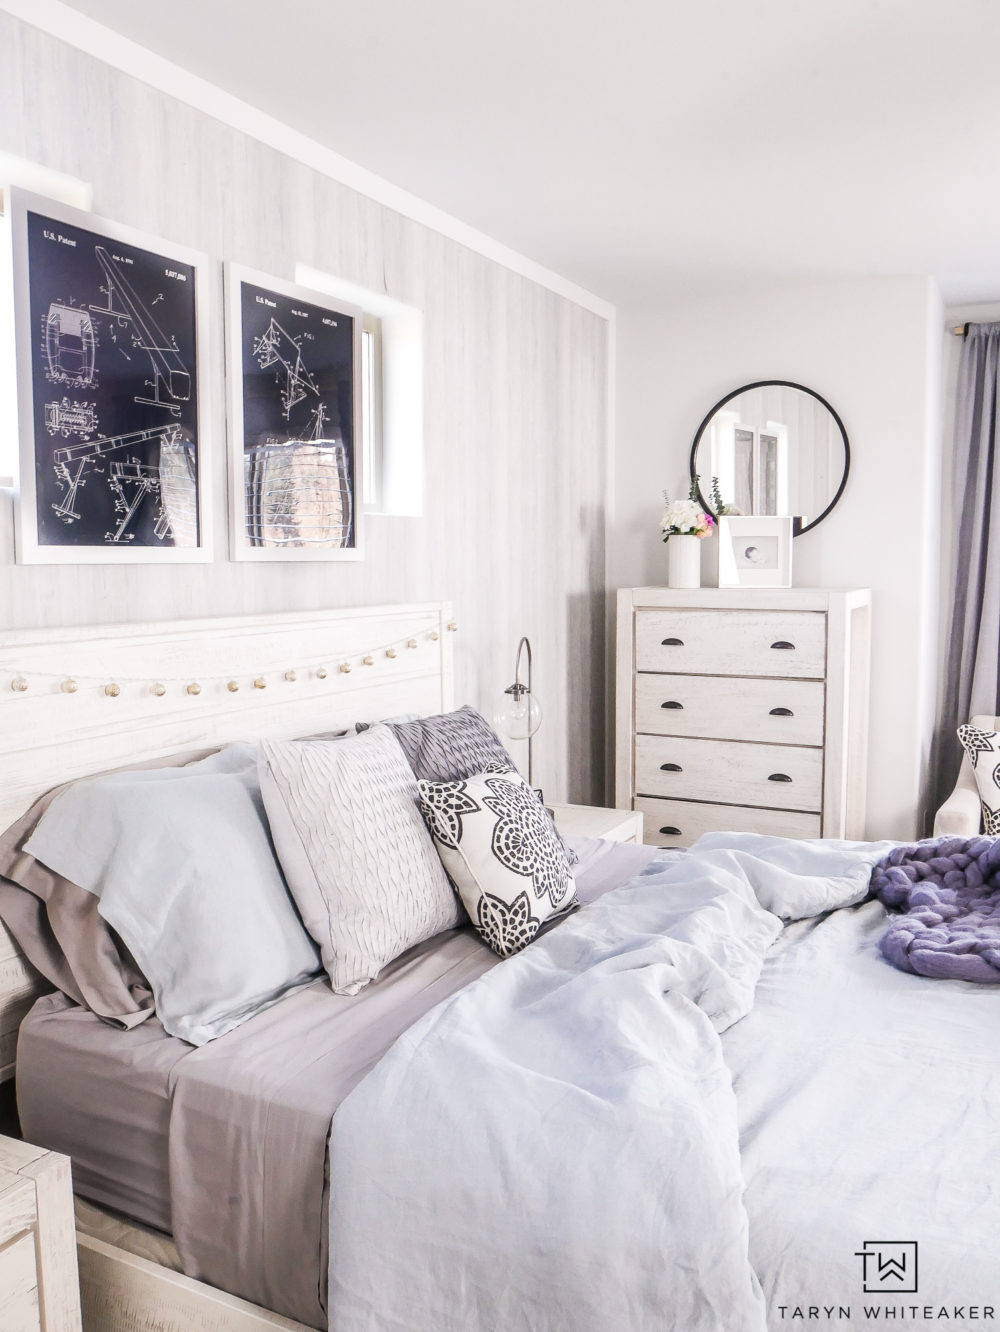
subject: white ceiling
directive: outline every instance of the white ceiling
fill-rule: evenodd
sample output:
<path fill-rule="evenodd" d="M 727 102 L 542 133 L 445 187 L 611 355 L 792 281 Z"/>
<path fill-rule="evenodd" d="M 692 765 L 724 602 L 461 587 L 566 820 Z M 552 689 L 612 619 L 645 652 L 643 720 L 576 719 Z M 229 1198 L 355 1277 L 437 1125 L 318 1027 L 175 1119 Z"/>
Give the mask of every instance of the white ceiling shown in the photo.
<path fill-rule="evenodd" d="M 73 7 L 210 81 L 568 278 L 619 304 L 662 300 L 683 287 L 828 275 L 933 274 L 950 303 L 1000 299 L 1000 5 L 994 0 L 531 0 L 351 0 L 177 0 L 155 5 L 126 0 L 69 0 Z"/>

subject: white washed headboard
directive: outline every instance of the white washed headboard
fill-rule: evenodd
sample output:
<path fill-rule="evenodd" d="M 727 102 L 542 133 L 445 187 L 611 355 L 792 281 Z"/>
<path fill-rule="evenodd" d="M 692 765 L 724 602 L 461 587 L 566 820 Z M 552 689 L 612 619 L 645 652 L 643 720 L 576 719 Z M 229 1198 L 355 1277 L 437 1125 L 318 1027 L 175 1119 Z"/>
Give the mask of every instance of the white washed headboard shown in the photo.
<path fill-rule="evenodd" d="M 433 602 L 395 606 L 139 624 L 9 632 L 0 639 L 0 829 L 11 824 L 40 794 L 54 785 L 121 765 L 191 749 L 264 736 L 290 737 L 406 712 L 431 713 L 451 709 L 454 624 L 449 603 Z M 0 1080 L 12 1074 L 17 1026 L 42 986 L 0 923 Z"/>

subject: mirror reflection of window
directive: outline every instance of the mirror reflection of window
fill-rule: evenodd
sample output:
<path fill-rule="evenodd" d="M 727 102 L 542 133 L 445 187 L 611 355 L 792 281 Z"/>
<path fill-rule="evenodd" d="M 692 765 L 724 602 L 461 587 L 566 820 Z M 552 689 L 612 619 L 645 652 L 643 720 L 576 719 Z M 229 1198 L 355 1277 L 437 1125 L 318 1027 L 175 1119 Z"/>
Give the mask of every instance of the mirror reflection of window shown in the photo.
<path fill-rule="evenodd" d="M 734 492 L 734 426 L 738 419 L 735 413 L 720 410 L 713 416 L 705 437 L 706 450 L 699 464 L 707 469 L 700 475 L 718 478 L 722 495 L 731 496 Z"/>
<path fill-rule="evenodd" d="M 759 436 L 756 475 L 755 502 L 754 512 L 758 514 L 773 515 L 778 514 L 778 440 L 776 435 L 762 431 Z"/>
<path fill-rule="evenodd" d="M 754 431 L 743 426 L 734 426 L 733 437 L 734 479 L 733 492 L 735 496 L 734 502 L 741 513 L 753 513 L 754 491 Z"/>

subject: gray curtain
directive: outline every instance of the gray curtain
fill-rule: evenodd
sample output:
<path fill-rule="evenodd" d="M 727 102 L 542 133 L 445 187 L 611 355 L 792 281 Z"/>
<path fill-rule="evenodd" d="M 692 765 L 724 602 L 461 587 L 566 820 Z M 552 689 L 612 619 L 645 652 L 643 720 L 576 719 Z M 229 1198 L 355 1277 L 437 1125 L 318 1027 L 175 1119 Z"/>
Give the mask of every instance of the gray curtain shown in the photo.
<path fill-rule="evenodd" d="M 949 644 L 942 705 L 932 758 L 932 785 L 929 795 L 929 819 L 952 790 L 963 754 L 955 735 L 956 728 L 977 713 L 1000 715 L 1000 458 L 998 454 L 998 362 L 1000 358 L 1000 323 L 969 324 L 961 351 L 957 388 L 954 473 L 956 560 Z M 949 628 L 946 607 L 943 627 Z"/>

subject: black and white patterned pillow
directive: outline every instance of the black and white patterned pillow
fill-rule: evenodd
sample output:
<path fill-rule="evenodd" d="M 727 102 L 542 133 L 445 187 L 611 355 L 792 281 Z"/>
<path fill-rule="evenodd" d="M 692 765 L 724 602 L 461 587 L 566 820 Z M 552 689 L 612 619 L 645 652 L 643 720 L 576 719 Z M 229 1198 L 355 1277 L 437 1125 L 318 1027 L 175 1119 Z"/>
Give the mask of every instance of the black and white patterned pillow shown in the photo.
<path fill-rule="evenodd" d="M 463 780 L 471 776 L 497 771 L 516 771 L 516 765 L 494 730 L 472 706 L 466 705 L 449 713 L 389 723 L 396 736 L 417 779 L 435 782 Z M 576 853 L 556 832 L 571 867 L 579 861 Z"/>
<path fill-rule="evenodd" d="M 957 735 L 973 766 L 981 803 L 983 832 L 991 836 L 1000 835 L 1000 733 L 982 730 L 969 724 L 958 727 Z"/>
<path fill-rule="evenodd" d="M 443 864 L 476 927 L 487 944 L 503 958 L 524 949 L 548 919 L 569 909 L 576 903 L 576 885 L 564 847 L 537 795 L 517 772 L 495 769 L 460 780 L 447 782 L 422 780 L 418 784 L 421 808 Z"/>

